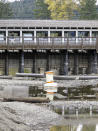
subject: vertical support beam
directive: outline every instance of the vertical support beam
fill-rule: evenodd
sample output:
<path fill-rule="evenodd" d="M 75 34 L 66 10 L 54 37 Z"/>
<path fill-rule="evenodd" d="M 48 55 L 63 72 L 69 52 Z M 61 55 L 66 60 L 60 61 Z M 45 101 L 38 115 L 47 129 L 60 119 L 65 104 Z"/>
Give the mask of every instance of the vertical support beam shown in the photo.
<path fill-rule="evenodd" d="M 5 50 L 5 75 L 9 75 L 9 67 L 8 56 L 8 52 L 9 51 Z"/>
<path fill-rule="evenodd" d="M 88 74 L 91 74 L 92 72 L 92 55 L 90 54 L 92 54 L 91 50 L 88 50 Z"/>
<path fill-rule="evenodd" d="M 68 75 L 68 51 L 66 49 L 64 52 L 64 75 Z"/>
<path fill-rule="evenodd" d="M 96 75 L 97 71 L 97 53 L 95 49 L 93 52 L 93 64 L 92 69 L 92 73 L 95 73 Z"/>
<path fill-rule="evenodd" d="M 78 43 L 78 30 L 76 30 L 76 43 Z"/>
<path fill-rule="evenodd" d="M 62 43 L 64 43 L 64 30 L 62 30 Z"/>
<path fill-rule="evenodd" d="M 35 73 L 36 71 L 35 72 L 36 68 L 36 50 L 33 50 L 33 62 L 32 73 Z"/>
<path fill-rule="evenodd" d="M 49 63 L 50 59 L 49 58 L 50 50 L 47 50 L 46 54 L 47 52 L 46 57 L 46 62 L 47 60 L 46 65 L 46 71 L 49 71 Z"/>
<path fill-rule="evenodd" d="M 79 62 L 78 55 L 78 51 L 76 51 L 78 50 L 74 51 L 74 74 L 77 75 L 78 75 L 79 71 Z"/>
<path fill-rule="evenodd" d="M 8 30 L 6 28 L 6 46 L 8 42 Z"/>
<path fill-rule="evenodd" d="M 36 37 L 37 37 L 36 30 L 34 30 L 34 40 L 35 44 L 37 40 Z"/>
<path fill-rule="evenodd" d="M 20 30 L 20 43 L 24 42 L 22 40 L 22 30 Z"/>
<path fill-rule="evenodd" d="M 52 42 L 51 41 L 50 37 L 51 35 L 50 34 L 50 30 L 48 30 L 48 43 Z"/>
<path fill-rule="evenodd" d="M 20 50 L 20 54 L 19 67 L 19 73 L 24 73 L 24 51 L 22 50 Z"/>
<path fill-rule="evenodd" d="M 90 30 L 90 43 L 92 43 L 92 30 Z"/>
<path fill-rule="evenodd" d="M 88 51 L 88 72 L 89 74 L 94 73 L 94 74 L 98 73 L 97 70 L 97 54 L 96 50 L 90 50 L 92 51 Z"/>

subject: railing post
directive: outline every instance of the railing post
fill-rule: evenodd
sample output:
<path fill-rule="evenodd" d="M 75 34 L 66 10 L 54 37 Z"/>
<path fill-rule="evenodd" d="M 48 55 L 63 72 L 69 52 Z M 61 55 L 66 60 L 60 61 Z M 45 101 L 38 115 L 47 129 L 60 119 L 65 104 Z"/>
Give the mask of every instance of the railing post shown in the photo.
<path fill-rule="evenodd" d="M 64 31 L 62 31 L 62 43 L 64 43 Z"/>
<path fill-rule="evenodd" d="M 78 30 L 76 30 L 76 45 L 78 42 Z"/>
<path fill-rule="evenodd" d="M 50 36 L 50 30 L 48 30 L 48 43 L 52 42 L 51 41 L 50 38 L 51 34 Z"/>
<path fill-rule="evenodd" d="M 22 44 L 21 42 L 22 46 L 22 50 L 24 50 L 24 36 L 22 36 Z"/>
<path fill-rule="evenodd" d="M 67 50 L 69 47 L 69 37 L 67 37 Z"/>
<path fill-rule="evenodd" d="M 90 43 L 92 43 L 92 30 L 90 30 Z"/>
<path fill-rule="evenodd" d="M 34 41 L 36 44 L 36 30 L 34 30 Z"/>
<path fill-rule="evenodd" d="M 23 40 L 22 37 L 22 30 L 20 30 L 20 43 L 24 42 L 21 40 Z"/>
<path fill-rule="evenodd" d="M 83 50 L 83 46 L 84 42 L 83 44 L 84 41 L 82 36 L 81 47 Z"/>
<path fill-rule="evenodd" d="M 7 40 L 8 36 L 8 30 L 6 30 L 6 44 L 7 46 L 8 38 Z"/>
<path fill-rule="evenodd" d="M 54 47 L 54 37 L 52 37 L 52 50 Z"/>
<path fill-rule="evenodd" d="M 9 45 L 9 37 L 6 37 L 7 41 L 6 43 L 7 49 L 8 51 Z"/>

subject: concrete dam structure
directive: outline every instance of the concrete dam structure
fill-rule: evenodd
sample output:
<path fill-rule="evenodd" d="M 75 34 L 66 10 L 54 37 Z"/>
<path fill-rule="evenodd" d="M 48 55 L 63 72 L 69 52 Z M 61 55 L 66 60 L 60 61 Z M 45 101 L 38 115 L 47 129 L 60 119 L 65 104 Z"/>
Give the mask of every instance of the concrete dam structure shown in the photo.
<path fill-rule="evenodd" d="M 0 75 L 15 75 L 17 72 L 22 73 L 43 73 L 50 70 L 54 71 L 56 75 L 68 75 L 89 74 L 93 74 L 91 73 L 97 74 L 98 72 L 98 21 L 94 21 L 88 20 L 89 21 L 72 20 L 68 21 L 46 20 L 0 20 Z"/>

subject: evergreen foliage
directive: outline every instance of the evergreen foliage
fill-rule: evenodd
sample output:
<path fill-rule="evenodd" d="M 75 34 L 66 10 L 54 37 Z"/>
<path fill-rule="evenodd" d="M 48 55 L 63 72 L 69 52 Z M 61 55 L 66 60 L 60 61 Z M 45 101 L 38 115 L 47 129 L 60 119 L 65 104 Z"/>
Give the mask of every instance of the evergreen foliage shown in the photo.
<path fill-rule="evenodd" d="M 35 7 L 35 0 L 19 0 L 21 1 L 17 1 L 10 3 L 11 9 L 12 7 L 13 14 L 13 18 L 20 19 L 34 19 L 34 13 L 33 12 L 35 11 L 33 11 Z"/>
<path fill-rule="evenodd" d="M 0 3 L 0 19 L 7 19 L 12 17 L 12 9 L 10 8 L 10 4 L 4 0 L 1 0 Z"/>
<path fill-rule="evenodd" d="M 44 0 L 36 0 L 35 4 L 36 2 L 35 6 L 36 4 L 36 8 L 34 10 L 34 14 L 36 19 L 50 19 L 50 14 L 51 14 L 49 10 L 48 9 L 48 4 L 46 4 Z"/>
<path fill-rule="evenodd" d="M 98 13 L 96 4 L 96 0 L 79 0 L 79 4 L 78 7 L 79 7 L 78 11 L 80 15 L 80 19 L 87 20 L 93 20 L 98 19 Z"/>

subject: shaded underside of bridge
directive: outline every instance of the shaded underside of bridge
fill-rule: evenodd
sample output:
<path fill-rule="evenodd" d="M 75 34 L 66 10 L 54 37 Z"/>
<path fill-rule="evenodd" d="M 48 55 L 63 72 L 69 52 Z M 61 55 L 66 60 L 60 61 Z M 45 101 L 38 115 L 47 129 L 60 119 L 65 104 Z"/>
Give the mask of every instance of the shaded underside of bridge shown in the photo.
<path fill-rule="evenodd" d="M 56 75 L 69 75 L 88 74 L 93 74 L 91 73 L 97 74 L 98 72 L 98 55 L 96 49 L 86 49 L 80 50 L 76 49 L 72 50 L 64 49 L 57 50 L 47 49 L 41 50 L 43 49 L 30 49 L 32 50 L 13 49 L 9 50 L 5 49 L 6 50 L 0 50 L 0 75 L 16 75 L 14 74 L 18 72 L 21 73 L 43 73 L 46 71 L 52 70 L 54 71 Z"/>

